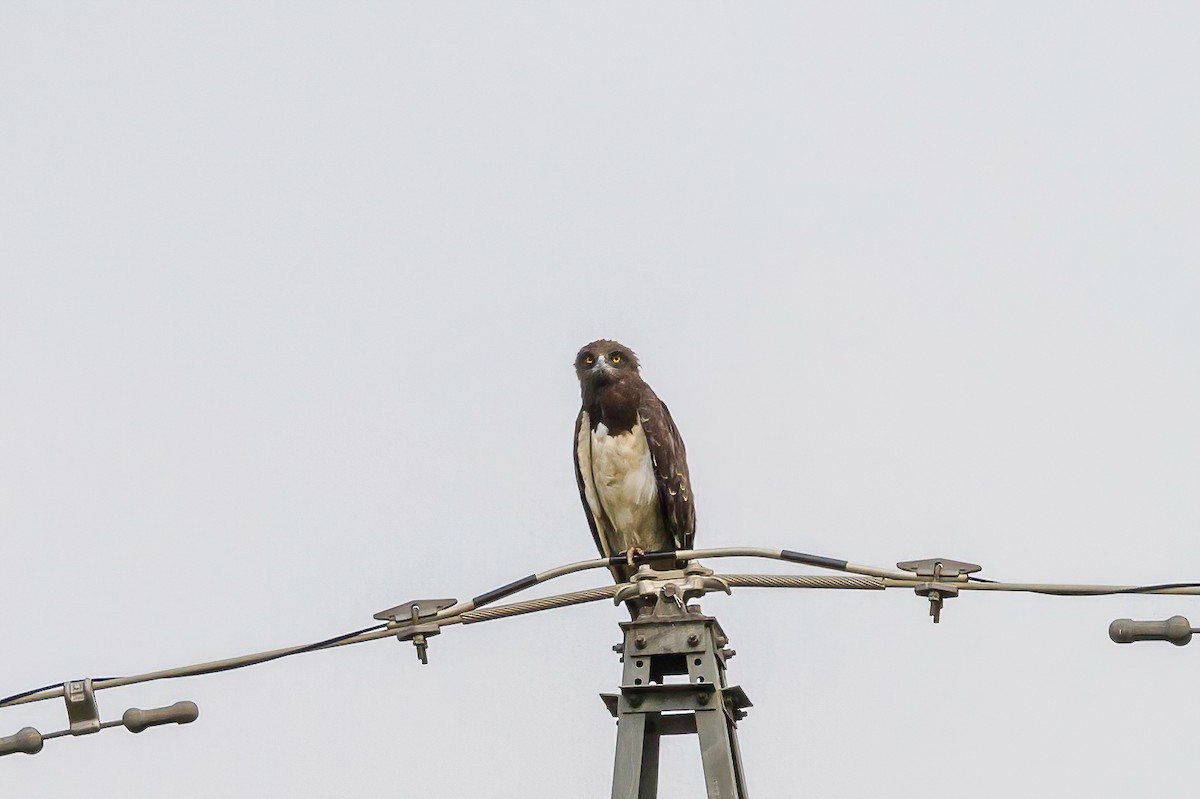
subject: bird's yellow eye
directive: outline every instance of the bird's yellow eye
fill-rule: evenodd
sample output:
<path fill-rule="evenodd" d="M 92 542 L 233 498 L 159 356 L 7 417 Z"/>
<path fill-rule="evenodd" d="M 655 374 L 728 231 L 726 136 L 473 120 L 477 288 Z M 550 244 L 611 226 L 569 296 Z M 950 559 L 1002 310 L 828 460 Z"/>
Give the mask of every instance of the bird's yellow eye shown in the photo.
<path fill-rule="evenodd" d="M 618 364 L 622 361 L 622 357 L 620 353 L 614 353 L 616 352 L 610 354 L 609 358 L 610 362 L 614 364 Z"/>
<path fill-rule="evenodd" d="M 583 362 L 588 365 L 594 364 L 595 359 L 594 355 L 589 354 L 584 357 Z"/>

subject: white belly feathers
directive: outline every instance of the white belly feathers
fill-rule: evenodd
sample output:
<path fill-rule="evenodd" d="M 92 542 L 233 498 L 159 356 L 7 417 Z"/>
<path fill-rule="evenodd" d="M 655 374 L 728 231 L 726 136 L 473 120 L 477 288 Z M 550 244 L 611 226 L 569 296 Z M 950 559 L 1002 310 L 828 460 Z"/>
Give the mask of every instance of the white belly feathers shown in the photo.
<path fill-rule="evenodd" d="M 649 551 L 675 546 L 664 529 L 651 456 L 641 424 L 635 424 L 632 430 L 613 436 L 601 422 L 593 432 L 584 421 L 579 438 L 580 467 L 585 483 L 585 495 L 611 556 L 634 546 Z"/>

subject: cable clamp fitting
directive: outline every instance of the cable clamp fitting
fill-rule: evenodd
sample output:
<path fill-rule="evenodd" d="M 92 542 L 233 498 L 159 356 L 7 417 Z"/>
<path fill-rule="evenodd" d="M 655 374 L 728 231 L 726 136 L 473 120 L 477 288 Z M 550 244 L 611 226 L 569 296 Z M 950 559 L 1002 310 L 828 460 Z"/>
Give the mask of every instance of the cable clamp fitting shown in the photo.
<path fill-rule="evenodd" d="M 428 638 L 440 633 L 440 624 L 436 621 L 420 621 L 434 617 L 443 609 L 451 607 L 457 603 L 457 599 L 426 599 L 409 601 L 403 604 L 374 614 L 374 619 L 390 622 L 397 625 L 396 636 L 399 641 L 412 641 L 417 653 L 418 658 L 422 664 L 427 664 Z"/>
<path fill-rule="evenodd" d="M 943 558 L 932 558 L 921 560 L 901 562 L 896 564 L 899 569 L 914 573 L 919 577 L 932 579 L 915 587 L 914 591 L 919 596 L 925 597 L 929 603 L 929 613 L 935 624 L 939 623 L 944 601 L 959 596 L 959 589 L 953 584 L 940 582 L 944 579 L 953 579 L 982 570 L 980 565 Z"/>
<path fill-rule="evenodd" d="M 716 590 L 732 594 L 728 581 L 714 575 L 712 571 L 695 561 L 689 561 L 683 570 L 656 571 L 645 565 L 641 566 L 630 583 L 623 585 L 614 596 L 614 604 L 619 605 L 623 602 L 639 597 L 653 599 L 660 598 L 678 603 L 682 608 L 689 599 L 698 598 Z"/>
<path fill-rule="evenodd" d="M 101 727 L 98 707 L 95 697 L 91 678 L 82 680 L 65 682 L 63 695 L 70 725 L 70 734 L 75 736 L 94 733 L 99 731 Z"/>

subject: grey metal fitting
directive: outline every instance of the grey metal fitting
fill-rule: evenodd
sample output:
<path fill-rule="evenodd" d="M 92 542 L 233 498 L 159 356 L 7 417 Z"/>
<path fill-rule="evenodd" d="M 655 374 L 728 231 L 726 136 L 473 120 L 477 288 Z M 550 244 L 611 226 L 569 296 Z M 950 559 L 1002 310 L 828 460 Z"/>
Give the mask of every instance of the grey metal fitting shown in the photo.
<path fill-rule="evenodd" d="M 198 707 L 193 701 L 182 701 L 166 707 L 145 710 L 134 708 L 127 709 L 122 716 L 122 723 L 131 733 L 139 733 L 150 727 L 170 723 L 187 724 L 196 720 L 199 714 Z"/>
<path fill-rule="evenodd" d="M 97 732 L 102 728 L 91 678 L 78 681 L 69 681 L 65 683 L 63 696 L 66 703 L 68 718 L 70 722 L 70 734 L 75 735 L 83 735 Z"/>
<path fill-rule="evenodd" d="M 439 612 L 456 604 L 457 599 L 434 599 L 414 600 L 377 613 L 373 617 L 378 620 L 388 621 L 396 625 L 396 638 L 401 641 L 412 641 L 418 658 L 423 665 L 427 664 L 428 637 L 440 634 L 440 624 L 436 621 L 420 622 L 424 619 L 432 619 Z"/>
<path fill-rule="evenodd" d="M 1109 627 L 1109 638 L 1116 643 L 1125 644 L 1139 641 L 1154 640 L 1168 641 L 1177 646 L 1184 646 L 1190 642 L 1192 634 L 1197 631 L 1192 629 L 1188 618 L 1177 615 L 1162 621 L 1136 621 L 1128 618 L 1114 620 Z"/>
<path fill-rule="evenodd" d="M 19 752 L 32 755 L 40 752 L 43 747 L 43 736 L 36 728 L 26 727 L 11 736 L 0 738 L 0 756 Z"/>

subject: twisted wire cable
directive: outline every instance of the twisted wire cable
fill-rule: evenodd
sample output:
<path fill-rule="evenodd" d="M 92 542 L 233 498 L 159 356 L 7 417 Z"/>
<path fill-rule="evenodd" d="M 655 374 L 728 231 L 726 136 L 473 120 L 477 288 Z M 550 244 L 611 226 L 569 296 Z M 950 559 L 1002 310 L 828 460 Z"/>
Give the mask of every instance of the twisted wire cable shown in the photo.
<path fill-rule="evenodd" d="M 885 586 L 882 579 L 873 577 L 845 576 L 820 576 L 769 574 L 727 574 L 715 576 L 725 581 L 732 587 L 798 588 L 883 590 Z"/>

